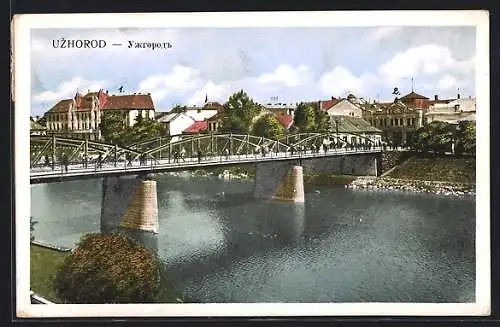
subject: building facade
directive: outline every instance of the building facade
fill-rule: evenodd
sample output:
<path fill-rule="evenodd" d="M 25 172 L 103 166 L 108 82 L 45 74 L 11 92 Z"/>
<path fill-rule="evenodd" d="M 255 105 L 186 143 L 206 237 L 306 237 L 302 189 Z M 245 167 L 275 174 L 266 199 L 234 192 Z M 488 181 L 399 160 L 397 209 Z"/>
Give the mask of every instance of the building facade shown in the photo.
<path fill-rule="evenodd" d="M 434 121 L 439 121 L 446 122 L 452 124 L 458 124 L 459 121 L 476 121 L 476 99 L 470 97 L 463 99 L 459 98 L 455 100 L 451 101 L 447 103 L 439 103 L 431 105 L 425 115 L 427 123 Z"/>
<path fill-rule="evenodd" d="M 340 139 L 351 144 L 372 144 L 379 145 L 382 141 L 382 131 L 379 129 L 372 126 L 365 120 L 363 118 L 350 116 L 335 115 L 330 117 L 331 131 Z"/>
<path fill-rule="evenodd" d="M 155 115 L 154 105 L 150 94 L 113 95 L 109 95 L 107 91 L 100 90 L 97 92 L 89 92 L 83 96 L 77 93 L 73 99 L 69 99 L 61 100 L 46 113 L 47 123 L 47 135 L 56 135 L 68 137 L 83 138 L 87 138 L 91 140 L 101 140 L 100 124 L 104 115 L 112 112 L 122 114 L 124 126 L 133 126 L 139 116 L 145 119 L 154 119 Z"/>
<path fill-rule="evenodd" d="M 431 106 L 450 103 L 454 99 L 446 99 L 440 100 L 436 94 L 433 100 L 412 91 L 399 99 L 395 98 L 394 102 L 378 103 L 380 102 L 366 103 L 362 104 L 362 117 L 374 127 L 380 129 L 383 133 L 384 141 L 395 146 L 400 146 L 408 144 L 416 130 L 426 124 L 426 114 Z"/>

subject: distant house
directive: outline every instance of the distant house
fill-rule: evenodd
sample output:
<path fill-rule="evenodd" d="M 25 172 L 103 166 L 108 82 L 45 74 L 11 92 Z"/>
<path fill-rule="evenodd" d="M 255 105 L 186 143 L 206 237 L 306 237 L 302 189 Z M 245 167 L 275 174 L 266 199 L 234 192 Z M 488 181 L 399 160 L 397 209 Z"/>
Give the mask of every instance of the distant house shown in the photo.
<path fill-rule="evenodd" d="M 268 111 L 272 113 L 278 117 L 278 116 L 285 115 L 289 115 L 294 116 L 296 108 L 297 108 L 297 104 L 289 103 L 290 104 L 284 103 L 268 103 L 264 105 L 261 105 Z"/>
<path fill-rule="evenodd" d="M 334 115 L 336 116 L 330 116 L 330 120 L 332 128 L 332 133 L 336 134 L 339 138 L 346 142 L 353 144 L 365 144 L 368 139 L 377 144 L 382 141 L 382 131 L 372 126 L 365 120 L 358 117 Z"/>
<path fill-rule="evenodd" d="M 193 118 L 183 112 L 179 113 L 172 113 L 168 112 L 157 116 L 156 121 L 164 125 L 167 135 L 172 136 L 177 136 L 181 135 L 183 131 L 194 123 L 195 121 Z"/>
<path fill-rule="evenodd" d="M 185 134 L 189 135 L 202 133 L 207 132 L 208 128 L 208 124 L 206 120 L 202 121 L 196 121 L 190 126 L 183 131 L 182 134 Z"/>
<path fill-rule="evenodd" d="M 221 127 L 224 116 L 224 112 L 221 110 L 215 115 L 207 119 L 207 128 L 208 132 L 213 133 L 217 133 Z"/>
<path fill-rule="evenodd" d="M 292 125 L 293 125 L 294 119 L 293 115 L 278 115 L 277 118 L 281 125 L 287 130 L 289 130 Z"/>
<path fill-rule="evenodd" d="M 427 123 L 434 121 L 440 121 L 449 123 L 454 124 L 458 124 L 459 121 L 476 121 L 476 99 L 471 97 L 463 99 L 462 100 L 459 96 L 458 99 L 451 101 L 447 103 L 439 103 L 431 105 L 427 111 L 425 115 Z"/>

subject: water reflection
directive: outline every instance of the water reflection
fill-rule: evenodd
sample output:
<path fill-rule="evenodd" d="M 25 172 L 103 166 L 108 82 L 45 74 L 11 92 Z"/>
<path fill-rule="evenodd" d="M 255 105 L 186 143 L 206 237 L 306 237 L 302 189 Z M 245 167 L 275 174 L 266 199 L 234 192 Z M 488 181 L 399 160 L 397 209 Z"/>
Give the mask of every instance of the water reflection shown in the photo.
<path fill-rule="evenodd" d="M 305 204 L 263 202 L 253 198 L 253 181 L 226 181 L 215 178 L 184 178 L 169 176 L 158 176 L 159 234 L 132 235 L 148 247 L 157 249 L 176 288 L 192 299 L 206 302 L 474 302 L 475 284 L 475 201 L 424 195 L 330 188 L 319 188 L 317 192 L 307 192 Z M 83 233 L 100 231 L 101 183 L 96 181 L 86 183 L 70 182 L 58 187 L 54 184 L 32 186 L 32 214 L 38 222 L 33 233 L 37 239 L 65 246 L 73 246 Z"/>

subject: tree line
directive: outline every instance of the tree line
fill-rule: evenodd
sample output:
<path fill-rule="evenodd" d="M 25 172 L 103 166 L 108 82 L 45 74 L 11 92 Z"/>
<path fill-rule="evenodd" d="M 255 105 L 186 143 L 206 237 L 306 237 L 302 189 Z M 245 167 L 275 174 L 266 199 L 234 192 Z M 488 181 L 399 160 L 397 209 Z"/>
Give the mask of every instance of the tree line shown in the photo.
<path fill-rule="evenodd" d="M 438 153 L 450 152 L 453 143 L 455 154 L 475 154 L 476 142 L 476 125 L 474 121 L 460 121 L 457 125 L 439 121 L 434 121 L 425 125 L 417 130 L 410 141 L 411 146 L 417 151 L 426 152 L 432 151 Z"/>

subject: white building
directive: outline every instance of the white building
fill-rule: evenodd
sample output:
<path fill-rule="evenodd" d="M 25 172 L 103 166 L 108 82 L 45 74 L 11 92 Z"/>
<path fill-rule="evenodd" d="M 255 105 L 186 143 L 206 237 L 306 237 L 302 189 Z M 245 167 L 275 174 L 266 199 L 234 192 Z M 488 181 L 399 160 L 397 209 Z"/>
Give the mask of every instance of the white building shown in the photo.
<path fill-rule="evenodd" d="M 330 116 L 347 116 L 361 118 L 363 115 L 362 107 L 360 106 L 366 102 L 362 99 L 357 99 L 354 95 L 350 94 L 345 98 L 336 99 L 333 96 L 331 100 L 324 101 L 320 101 L 319 105 L 320 109 L 326 112 Z"/>
<path fill-rule="evenodd" d="M 476 121 L 476 99 L 471 97 L 468 98 L 459 98 L 448 103 L 438 103 L 431 105 L 425 115 L 427 123 L 434 121 L 441 121 L 446 122 L 452 124 L 456 124 L 460 121 Z"/>
<path fill-rule="evenodd" d="M 159 123 L 163 124 L 165 127 L 167 135 L 169 135 L 176 138 L 171 139 L 174 141 L 178 139 L 182 132 L 195 123 L 195 119 L 183 112 L 175 112 L 173 113 L 167 112 L 162 115 L 161 114 L 157 115 L 156 120 Z"/>

